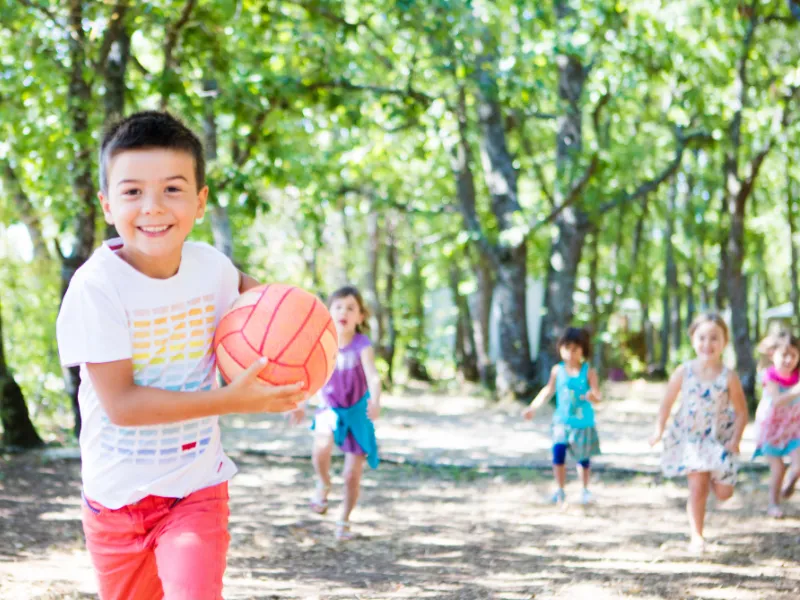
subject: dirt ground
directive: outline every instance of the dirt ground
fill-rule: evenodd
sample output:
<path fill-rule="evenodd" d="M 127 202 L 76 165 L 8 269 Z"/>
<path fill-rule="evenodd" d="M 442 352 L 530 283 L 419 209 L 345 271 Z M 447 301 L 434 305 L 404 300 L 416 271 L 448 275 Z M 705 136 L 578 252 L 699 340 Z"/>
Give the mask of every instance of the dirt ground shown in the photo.
<path fill-rule="evenodd" d="M 432 468 L 385 464 L 365 476 L 362 502 L 353 517 L 356 540 L 338 545 L 332 538 L 338 494 L 332 495 L 332 514 L 320 518 L 305 507 L 313 475 L 308 460 L 242 455 L 235 457 L 241 470 L 232 485 L 231 545 L 224 596 L 229 599 L 401 599 L 424 598 L 460 599 L 671 599 L 694 598 L 735 600 L 796 599 L 800 590 L 800 508 L 795 500 L 789 518 L 775 522 L 762 517 L 767 498 L 764 472 L 742 472 L 734 500 L 711 510 L 706 534 L 715 546 L 699 559 L 686 553 L 685 485 L 661 481 L 651 475 L 629 476 L 612 470 L 594 475 L 595 504 L 587 509 L 576 504 L 557 509 L 544 503 L 552 484 L 547 472 L 527 469 Z M 0 599 L 95 599 L 95 586 L 80 527 L 79 462 L 74 460 L 51 460 L 32 456 L 0 457 Z M 572 479 L 567 493 L 576 499 L 579 485 Z"/>

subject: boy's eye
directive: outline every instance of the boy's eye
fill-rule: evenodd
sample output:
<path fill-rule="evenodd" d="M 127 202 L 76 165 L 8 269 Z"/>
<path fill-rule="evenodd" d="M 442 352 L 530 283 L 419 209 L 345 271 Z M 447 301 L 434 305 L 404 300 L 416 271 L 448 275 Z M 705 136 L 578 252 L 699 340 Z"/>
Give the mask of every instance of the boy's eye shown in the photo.
<path fill-rule="evenodd" d="M 140 190 L 136 188 L 133 188 L 125 190 L 122 193 L 123 196 L 134 196 L 140 193 Z"/>
<path fill-rule="evenodd" d="M 167 192 L 172 193 L 178 193 L 182 191 L 181 188 L 174 186 L 170 186 L 167 188 Z"/>

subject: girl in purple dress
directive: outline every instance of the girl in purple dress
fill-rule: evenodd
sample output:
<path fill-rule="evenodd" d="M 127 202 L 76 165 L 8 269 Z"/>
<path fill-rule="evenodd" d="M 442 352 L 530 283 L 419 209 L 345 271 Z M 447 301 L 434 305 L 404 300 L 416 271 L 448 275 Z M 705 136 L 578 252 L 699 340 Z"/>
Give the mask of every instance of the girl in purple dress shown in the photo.
<path fill-rule="evenodd" d="M 319 514 L 327 513 L 328 506 L 328 494 L 331 486 L 330 471 L 332 452 L 335 444 L 344 452 L 344 495 L 340 513 L 336 526 L 336 537 L 340 540 L 352 539 L 349 519 L 358 499 L 361 479 L 365 462 L 375 469 L 378 463 L 377 445 L 372 421 L 378 418 L 380 411 L 381 381 L 375 363 L 375 352 L 369 339 L 364 333 L 368 314 L 361 295 L 355 287 L 347 286 L 332 293 L 328 305 L 338 333 L 339 349 L 335 371 L 329 381 L 320 392 L 322 406 L 315 416 L 313 425 L 314 441 L 312 456 L 317 482 L 310 504 L 313 511 Z M 299 408 L 292 417 L 296 421 L 302 419 L 305 410 Z"/>

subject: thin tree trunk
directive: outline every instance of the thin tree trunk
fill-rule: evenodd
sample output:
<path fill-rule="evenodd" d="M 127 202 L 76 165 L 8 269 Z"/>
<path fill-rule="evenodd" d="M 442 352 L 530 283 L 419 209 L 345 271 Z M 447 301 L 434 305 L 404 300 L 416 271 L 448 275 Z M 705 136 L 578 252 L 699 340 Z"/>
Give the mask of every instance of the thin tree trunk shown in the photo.
<path fill-rule="evenodd" d="M 798 267 L 800 267 L 800 260 L 798 247 L 797 230 L 797 210 L 793 182 L 789 170 L 790 163 L 787 156 L 786 173 L 787 217 L 789 232 L 790 262 L 790 267 L 789 271 L 791 284 L 790 297 L 793 308 L 794 319 L 796 324 L 800 319 L 800 285 L 798 281 Z"/>
<path fill-rule="evenodd" d="M 458 373 L 462 380 L 475 382 L 479 380 L 478 363 L 471 318 L 467 298 L 462 295 L 459 288 L 461 277 L 461 271 L 456 261 L 452 261 L 449 271 L 449 281 L 454 303 L 457 309 L 457 317 L 455 339 L 455 360 Z"/>
<path fill-rule="evenodd" d="M 217 81 L 212 77 L 208 77 L 203 81 L 204 101 L 204 110 L 203 123 L 205 158 L 208 166 L 212 166 L 218 158 L 218 143 L 217 128 L 214 104 L 218 89 Z M 226 206 L 221 205 L 219 195 L 223 190 L 216 190 L 215 194 L 209 199 L 208 208 L 210 215 L 212 234 L 215 248 L 229 258 L 233 258 L 234 249 L 232 228 Z"/>
<path fill-rule="evenodd" d="M 665 318 L 669 318 L 669 326 L 666 330 L 671 333 L 671 349 L 677 351 L 681 342 L 681 330 L 680 313 L 681 301 L 678 272 L 675 257 L 674 238 L 676 234 L 675 229 L 675 214 L 676 216 L 678 189 L 677 178 L 674 174 L 671 178 L 667 194 L 666 233 L 665 237 L 666 251 L 666 284 L 670 291 L 672 303 L 667 305 L 668 309 L 668 317 L 665 312 Z"/>
<path fill-rule="evenodd" d="M 381 243 L 380 230 L 380 216 L 373 202 L 367 217 L 367 271 L 366 275 L 367 281 L 365 299 L 372 313 L 376 327 L 374 331 L 374 341 L 377 347 L 383 346 L 385 333 L 383 312 L 378 289 L 380 248 Z"/>
<path fill-rule="evenodd" d="M 389 384 L 393 384 L 393 369 L 397 335 L 394 306 L 394 292 L 397 275 L 398 252 L 397 237 L 397 218 L 394 214 L 386 218 L 386 243 L 387 269 L 385 283 L 385 297 L 383 305 L 386 324 L 385 329 L 385 342 L 380 348 L 382 355 L 388 366 L 388 376 Z"/>
<path fill-rule="evenodd" d="M 27 406 L 21 389 L 15 380 L 6 363 L 4 353 L 4 341 L 2 325 L 2 306 L 0 306 L 0 422 L 3 428 L 2 437 L 2 446 L 9 448 L 18 448 L 27 449 L 42 446 L 43 443 L 31 421 Z"/>
<path fill-rule="evenodd" d="M 475 299 L 475 306 L 473 312 L 473 328 L 477 356 L 480 381 L 484 387 L 488 388 L 493 386 L 493 367 L 489 352 L 489 336 L 492 298 L 494 293 L 494 277 L 489 259 L 475 252 L 479 255 L 472 260 L 477 283 L 477 291 Z"/>
<path fill-rule="evenodd" d="M 425 282 L 422 274 L 421 253 L 421 246 L 419 241 L 415 241 L 412 248 L 411 278 L 409 287 L 412 294 L 409 315 L 412 325 L 412 334 L 407 351 L 406 364 L 410 378 L 423 381 L 432 381 L 425 365 L 426 354 L 425 349 L 425 319 L 424 308 Z"/>
<path fill-rule="evenodd" d="M 600 318 L 598 302 L 598 286 L 597 282 L 599 261 L 599 231 L 595 230 L 591 238 L 590 247 L 591 258 L 589 264 L 589 278 L 590 326 L 593 334 L 599 333 L 598 330 Z"/>

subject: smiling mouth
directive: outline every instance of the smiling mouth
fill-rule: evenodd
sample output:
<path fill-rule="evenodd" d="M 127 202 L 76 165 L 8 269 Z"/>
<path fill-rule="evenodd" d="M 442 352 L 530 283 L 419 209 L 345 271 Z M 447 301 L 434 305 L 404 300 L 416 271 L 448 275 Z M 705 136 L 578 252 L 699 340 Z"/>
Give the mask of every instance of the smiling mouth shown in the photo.
<path fill-rule="evenodd" d="M 172 228 L 172 225 L 163 225 L 159 226 L 138 226 L 136 229 L 148 236 L 154 237 L 159 236 L 165 234 L 168 230 Z"/>

